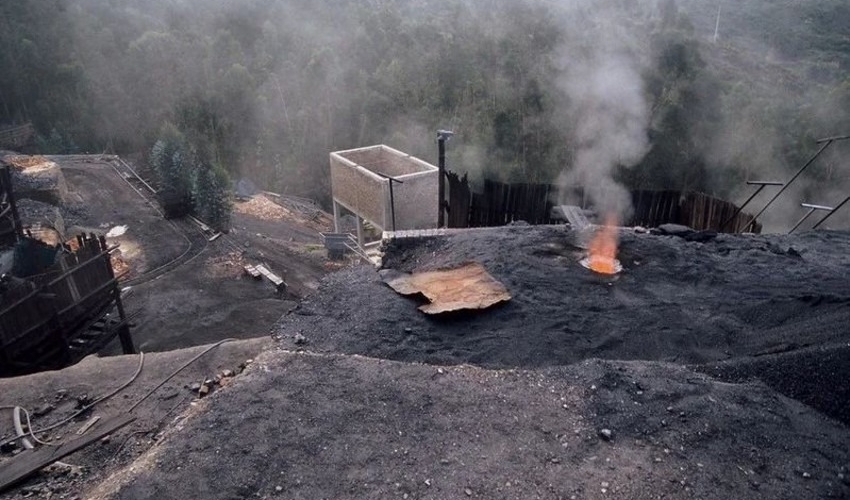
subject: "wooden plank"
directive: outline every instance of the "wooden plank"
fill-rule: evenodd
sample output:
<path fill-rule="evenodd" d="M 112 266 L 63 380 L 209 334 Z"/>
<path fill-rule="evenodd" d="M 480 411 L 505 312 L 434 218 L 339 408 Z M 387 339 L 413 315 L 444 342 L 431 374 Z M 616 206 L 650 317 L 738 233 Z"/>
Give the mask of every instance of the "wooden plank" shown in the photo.
<path fill-rule="evenodd" d="M 262 264 L 256 266 L 256 270 L 261 274 L 271 281 L 276 287 L 280 287 L 281 285 L 285 285 L 284 280 L 280 277 L 272 272 Z"/>
<path fill-rule="evenodd" d="M 126 412 L 102 422 L 89 433 L 66 443 L 58 447 L 43 447 L 36 450 L 26 450 L 5 463 L 0 468 L 0 492 L 4 491 L 11 486 L 28 477 L 42 468 L 55 462 L 79 450 L 134 421 L 136 417 Z"/>
<path fill-rule="evenodd" d="M 261 274 L 260 273 L 253 265 L 247 264 L 243 266 L 243 268 L 247 274 L 251 276 L 252 278 L 257 279 L 261 278 Z"/>

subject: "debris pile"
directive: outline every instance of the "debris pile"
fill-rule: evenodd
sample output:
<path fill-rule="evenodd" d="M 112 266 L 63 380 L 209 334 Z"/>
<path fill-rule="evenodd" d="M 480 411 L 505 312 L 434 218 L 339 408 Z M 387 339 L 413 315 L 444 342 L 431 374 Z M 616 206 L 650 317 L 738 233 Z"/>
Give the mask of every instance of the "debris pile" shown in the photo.
<path fill-rule="evenodd" d="M 245 250 L 241 251 L 231 251 L 224 254 L 211 256 L 207 260 L 207 272 L 212 276 L 218 278 L 227 277 L 237 278 L 243 274 L 243 268 L 245 261 Z"/>
<path fill-rule="evenodd" d="M 46 227 L 54 229 L 60 234 L 65 234 L 65 221 L 60 209 L 54 205 L 26 198 L 18 199 L 16 204 L 21 221 L 24 227 L 30 226 L 38 228 Z"/>
<path fill-rule="evenodd" d="M 249 359 L 239 365 L 236 370 L 226 369 L 222 370 L 212 377 L 206 377 L 199 381 L 184 386 L 199 399 L 207 396 L 215 390 L 226 386 L 232 382 L 235 377 L 243 372 L 253 361 L 253 359 Z"/>
<path fill-rule="evenodd" d="M 9 155 L 4 158 L 5 161 L 20 169 L 24 169 L 50 163 L 48 159 L 40 155 Z"/>
<path fill-rule="evenodd" d="M 259 194 L 246 201 L 238 202 L 234 203 L 234 211 L 244 214 L 251 215 L 260 219 L 266 220 L 283 219 L 291 216 L 291 212 L 270 200 L 264 194 Z"/>
<path fill-rule="evenodd" d="M 262 193 L 244 201 L 234 203 L 234 212 L 253 216 L 263 220 L 285 220 L 308 227 L 317 231 L 327 231 L 332 225 L 332 221 L 328 215 L 313 203 L 289 197 Z"/>
<path fill-rule="evenodd" d="M 60 204 L 67 196 L 68 190 L 64 176 L 60 168 L 56 163 L 39 156 L 32 157 L 22 156 L 10 156 L 5 158 L 13 167 L 11 171 L 13 185 L 18 198 L 28 198 L 56 205 Z"/>

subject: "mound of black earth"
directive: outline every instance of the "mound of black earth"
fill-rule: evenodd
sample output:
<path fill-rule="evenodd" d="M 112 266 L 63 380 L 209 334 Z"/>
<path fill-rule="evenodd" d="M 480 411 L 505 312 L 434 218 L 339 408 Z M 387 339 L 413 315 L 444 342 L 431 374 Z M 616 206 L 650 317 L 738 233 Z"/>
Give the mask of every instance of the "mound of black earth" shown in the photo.
<path fill-rule="evenodd" d="M 422 301 L 398 295 L 381 281 L 377 269 L 366 265 L 344 270 L 327 277 L 317 292 L 277 324 L 274 331 L 285 347 L 303 347 L 305 342 L 311 351 L 356 354 L 401 361 L 446 365 L 473 364 L 489 368 L 532 368 L 572 364 L 588 358 L 661 361 L 696 366 L 720 378 L 733 381 L 763 377 L 776 389 L 805 401 L 847 423 L 848 390 L 841 389 L 849 364 L 846 347 L 850 339 L 850 233 L 825 231 L 786 236 L 719 235 L 706 241 L 689 241 L 682 237 L 621 231 L 618 257 L 624 269 L 615 277 L 599 276 L 579 265 L 584 253 L 575 234 L 561 226 L 518 227 L 464 231 L 440 237 L 395 239 L 386 244 L 383 267 L 408 272 L 443 269 L 472 261 L 481 263 L 513 295 L 511 301 L 487 310 L 433 317 L 416 310 Z M 821 394 L 828 387 L 832 395 Z"/>

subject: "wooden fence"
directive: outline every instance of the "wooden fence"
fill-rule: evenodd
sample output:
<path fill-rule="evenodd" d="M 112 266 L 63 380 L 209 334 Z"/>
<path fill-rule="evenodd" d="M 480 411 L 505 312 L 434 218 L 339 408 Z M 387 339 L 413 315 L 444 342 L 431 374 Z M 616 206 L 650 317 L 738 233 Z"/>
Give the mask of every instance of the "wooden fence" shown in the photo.
<path fill-rule="evenodd" d="M 14 244 L 22 234 L 20 221 L 16 205 L 9 166 L 0 161 L 0 246 L 10 246 Z"/>
<path fill-rule="evenodd" d="M 116 280 L 110 261 L 110 251 L 104 239 L 90 235 L 77 237 L 78 248 L 74 253 L 61 253 L 55 264 L 37 275 L 24 280 L 16 279 L 7 283 L 2 291 L 2 302 L 5 306 L 0 312 L 0 376 L 15 375 L 48 369 L 57 369 L 79 361 L 82 357 L 97 351 L 116 336 L 120 336 L 125 353 L 134 351 Z M 119 319 L 115 321 L 106 321 L 103 316 L 117 306 Z"/>
<path fill-rule="evenodd" d="M 22 147 L 28 144 L 34 135 L 35 133 L 34 127 L 29 122 L 28 124 L 0 128 L 0 148 L 8 148 L 13 149 Z"/>
<path fill-rule="evenodd" d="M 501 226 L 519 220 L 534 224 L 548 224 L 556 222 L 551 215 L 554 202 L 562 193 L 560 187 L 550 184 L 507 184 L 488 180 L 483 182 L 483 192 L 473 192 L 467 178 L 448 172 L 449 209 L 448 228 Z M 636 190 L 631 192 L 633 212 L 632 219 L 624 223 L 629 226 L 655 227 L 667 223 L 683 224 L 697 230 L 708 230 L 732 232 L 738 230 L 751 220 L 752 215 L 741 213 L 731 220 L 738 208 L 733 204 L 702 193 L 691 192 Z M 568 188 L 569 203 L 590 209 L 590 198 L 581 187 Z M 761 231 L 761 224 L 755 224 L 753 231 L 757 233 Z"/>

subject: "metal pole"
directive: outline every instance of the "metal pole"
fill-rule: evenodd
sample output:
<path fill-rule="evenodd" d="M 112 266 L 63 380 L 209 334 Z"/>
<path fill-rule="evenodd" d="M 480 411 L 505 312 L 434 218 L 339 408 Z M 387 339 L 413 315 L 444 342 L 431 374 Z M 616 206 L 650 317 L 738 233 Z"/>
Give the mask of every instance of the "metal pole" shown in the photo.
<path fill-rule="evenodd" d="M 790 230 L 788 234 L 792 233 L 807 219 L 817 210 L 822 210 L 831 211 L 834 209 L 831 207 L 802 203 L 801 206 L 805 208 L 810 208 L 809 212 L 800 219 L 794 227 Z"/>
<path fill-rule="evenodd" d="M 818 222 L 811 229 L 816 229 L 828 219 L 837 211 L 850 201 L 850 197 L 847 197 L 827 214 Z"/>
<path fill-rule="evenodd" d="M 786 182 L 776 195 L 768 201 L 766 205 L 742 228 L 742 233 L 753 225 L 756 221 L 779 196 L 816 160 L 836 139 L 831 138 L 830 139 L 826 139 L 821 147 L 800 169 L 788 182 Z M 822 141 L 818 141 L 819 144 Z"/>
<path fill-rule="evenodd" d="M 738 208 L 736 210 L 733 215 L 720 225 L 720 229 L 721 231 L 741 213 L 744 209 L 766 186 L 770 185 L 772 186 L 777 185 L 781 186 L 783 183 L 768 181 L 747 181 L 747 185 L 759 185 L 758 189 Z M 734 228 L 732 232 L 735 232 Z"/>
<path fill-rule="evenodd" d="M 790 229 L 788 234 L 790 234 L 794 232 L 802 223 L 814 213 L 816 209 L 812 208 Z"/>
<path fill-rule="evenodd" d="M 441 228 L 445 226 L 445 178 L 446 174 L 445 155 L 445 144 L 448 139 L 453 136 L 453 132 L 446 130 L 438 130 L 437 134 L 438 150 L 438 227 Z"/>
<path fill-rule="evenodd" d="M 389 187 L 391 207 L 392 229 L 394 233 L 396 229 L 395 224 L 394 197 L 393 182 L 403 184 L 403 182 L 388 175 L 378 172 L 374 172 L 378 175 L 388 180 L 389 182 Z"/>
<path fill-rule="evenodd" d="M 820 139 L 815 142 L 819 144 L 821 143 L 837 141 L 850 139 L 850 135 L 846 135 L 842 136 L 836 136 Z"/>
<path fill-rule="evenodd" d="M 394 205 L 393 179 L 389 179 L 389 187 L 391 207 L 392 229 L 394 233 L 396 230 L 396 225 Z"/>

